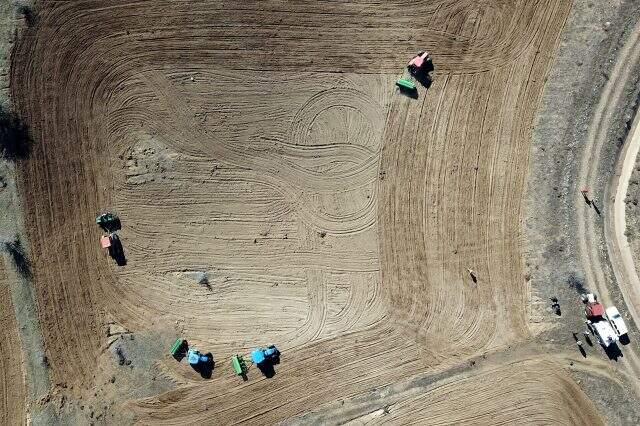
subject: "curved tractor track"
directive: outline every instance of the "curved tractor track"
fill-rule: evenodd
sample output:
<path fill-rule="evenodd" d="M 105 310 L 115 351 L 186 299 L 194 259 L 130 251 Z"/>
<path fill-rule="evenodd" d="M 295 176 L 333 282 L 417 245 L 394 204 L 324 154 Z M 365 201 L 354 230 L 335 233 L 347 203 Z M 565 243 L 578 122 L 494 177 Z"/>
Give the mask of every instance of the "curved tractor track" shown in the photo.
<path fill-rule="evenodd" d="M 333 400 L 347 398 L 418 373 L 440 371 L 482 352 L 500 349 L 529 337 L 529 288 L 523 277 L 520 252 L 520 208 L 529 154 L 530 128 L 559 34 L 571 6 L 569 1 L 395 1 L 384 2 L 280 1 L 228 3 L 197 1 L 100 2 L 96 1 L 44 2 L 39 5 L 37 25 L 25 31 L 14 52 L 11 79 L 16 106 L 31 128 L 35 141 L 31 158 L 22 164 L 20 175 L 33 258 L 40 319 L 55 382 L 82 391 L 94 383 L 107 315 L 137 334 L 160 330 L 166 343 L 179 334 L 215 353 L 220 367 L 209 382 L 196 379 L 167 356 L 154 366 L 178 385 L 176 391 L 128 404 L 141 421 L 157 424 L 183 422 L 266 423 L 291 417 Z M 274 380 L 237 381 L 224 362 L 230 355 L 275 341 L 287 357 Z M 393 92 L 393 82 L 408 57 L 420 49 L 432 50 L 438 68 L 434 84 L 415 101 Z M 105 208 L 120 213 L 127 266 L 115 267 L 99 250 L 94 216 Z M 552 399 L 564 392 L 581 393 L 569 380 L 557 379 L 538 398 Z M 542 386 L 516 373 L 504 377 L 526 399 L 527 389 Z M 523 408 L 512 420 L 553 414 L 557 402 L 549 401 L 533 412 Z M 466 268 L 476 271 L 477 283 L 471 281 Z M 567 406 L 573 414 L 584 398 Z M 205 272 L 207 286 L 195 280 Z M 416 399 L 407 405 L 431 403 Z"/>
<path fill-rule="evenodd" d="M 637 154 L 637 121 L 628 136 L 605 193 L 608 198 L 604 200 L 604 238 L 606 242 L 610 265 L 613 270 L 615 281 L 606 273 L 608 266 L 599 252 L 600 244 L 597 231 L 600 218 L 585 203 L 581 194 L 575 198 L 578 227 L 578 237 L 581 259 L 588 283 L 595 288 L 601 300 L 607 305 L 613 304 L 613 299 L 609 289 L 615 283 L 620 290 L 630 314 L 637 325 L 639 321 L 640 300 L 637 287 L 638 279 L 625 233 L 624 201 L 628 182 L 627 170 L 633 163 Z M 606 146 L 608 133 L 623 96 L 625 86 L 633 75 L 632 71 L 640 61 L 640 22 L 632 31 L 622 48 L 603 91 L 589 129 L 587 144 L 583 154 L 578 182 L 579 188 L 597 187 L 597 183 L 601 178 L 600 154 Z M 636 393 L 640 395 L 640 357 L 631 344 L 625 348 L 623 363 L 632 377 Z"/>
<path fill-rule="evenodd" d="M 554 373 L 560 369 L 559 365 L 549 361 L 529 360 L 519 360 L 503 366 L 487 370 L 471 377 L 446 381 L 438 384 L 426 392 L 410 396 L 398 403 L 385 407 L 387 414 L 383 416 L 383 410 L 378 410 L 354 421 L 353 424 L 470 424 L 510 424 L 525 419 L 528 424 L 580 424 L 603 425 L 592 402 L 588 400 L 575 382 L 566 375 Z M 512 405 L 512 400 L 531 400 L 539 400 L 540 404 L 520 404 Z M 464 405 L 466 410 L 458 409 Z"/>

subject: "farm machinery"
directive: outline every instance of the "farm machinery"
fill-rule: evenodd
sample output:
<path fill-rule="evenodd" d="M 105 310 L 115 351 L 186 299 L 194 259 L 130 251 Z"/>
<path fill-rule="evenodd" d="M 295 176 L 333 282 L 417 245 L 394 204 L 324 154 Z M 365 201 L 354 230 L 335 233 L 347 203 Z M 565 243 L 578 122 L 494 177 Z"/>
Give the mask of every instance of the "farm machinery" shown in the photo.
<path fill-rule="evenodd" d="M 412 94 L 415 96 L 417 92 L 416 84 L 412 80 L 412 78 L 418 81 L 424 86 L 428 88 L 432 82 L 429 73 L 434 70 L 432 60 L 428 52 L 423 52 L 419 53 L 411 59 L 407 66 L 407 69 L 410 75 L 409 77 L 403 77 L 396 81 L 396 86 L 402 91 L 410 95 Z"/>
<path fill-rule="evenodd" d="M 248 371 L 248 367 L 242 355 L 234 355 L 232 358 L 232 367 L 236 375 L 243 377 L 244 380 L 247 380 L 246 375 Z"/>
<path fill-rule="evenodd" d="M 604 305 L 598 301 L 595 294 L 590 293 L 582 296 L 582 300 L 585 305 L 586 324 L 589 330 L 596 337 L 598 341 L 605 349 L 618 342 L 620 338 L 626 335 L 628 331 L 627 327 L 615 306 L 605 309 Z"/>
<path fill-rule="evenodd" d="M 178 360 L 185 356 L 184 355 L 188 347 L 188 342 L 184 339 L 178 338 L 171 347 L 170 352 L 171 355 Z"/>
<path fill-rule="evenodd" d="M 207 366 L 213 364 L 213 357 L 211 353 L 204 354 L 200 352 L 197 349 L 193 348 L 188 350 L 187 354 L 187 358 L 190 365 L 196 369 Z"/>
<path fill-rule="evenodd" d="M 116 214 L 109 212 L 105 213 L 101 214 L 96 218 L 96 224 L 101 227 L 105 231 L 111 233 L 115 232 L 121 228 L 120 220 Z"/>
<path fill-rule="evenodd" d="M 280 362 L 280 352 L 273 344 L 265 348 L 260 348 L 250 352 L 251 364 L 247 363 L 242 355 L 234 355 L 231 359 L 231 365 L 235 374 L 242 377 L 246 382 L 248 372 L 251 365 L 256 365 L 261 372 L 267 377 L 271 377 L 275 375 L 274 366 Z M 204 354 L 194 348 L 190 348 L 188 343 L 185 339 L 179 338 L 172 345 L 170 351 L 171 356 L 179 362 L 186 357 L 189 364 L 193 369 L 199 372 L 205 377 L 210 377 L 214 364 L 213 357 L 211 353 Z"/>
<path fill-rule="evenodd" d="M 425 77 L 430 72 L 434 69 L 433 65 L 432 60 L 428 52 L 422 52 L 418 53 L 414 58 L 413 57 L 407 66 L 408 71 L 410 72 L 412 76 L 419 80 Z"/>
<path fill-rule="evenodd" d="M 126 265 L 126 261 L 122 244 L 116 232 L 121 229 L 121 222 L 117 215 L 113 213 L 108 212 L 99 215 L 96 219 L 96 224 L 102 228 L 107 234 L 100 237 L 100 244 L 103 249 L 107 250 L 109 254 L 116 262 L 120 266 Z"/>
<path fill-rule="evenodd" d="M 273 345 L 272 345 L 265 349 L 260 348 L 253 351 L 251 355 L 252 362 L 258 366 L 265 364 L 279 364 L 280 351 Z"/>
<path fill-rule="evenodd" d="M 171 356 L 179 362 L 186 356 L 188 362 L 191 367 L 205 378 L 210 378 L 215 364 L 213 357 L 211 353 L 202 353 L 194 347 L 190 347 L 186 339 L 178 338 L 171 347 L 170 352 Z"/>
<path fill-rule="evenodd" d="M 251 352 L 251 363 L 257 366 L 260 371 L 267 377 L 272 377 L 275 373 L 274 366 L 280 363 L 280 352 L 274 345 L 270 345 L 266 349 L 262 348 L 257 349 Z M 249 369 L 243 356 L 239 355 L 234 355 L 232 358 L 232 367 L 236 375 L 243 377 L 244 380 L 248 380 L 246 375 Z"/>

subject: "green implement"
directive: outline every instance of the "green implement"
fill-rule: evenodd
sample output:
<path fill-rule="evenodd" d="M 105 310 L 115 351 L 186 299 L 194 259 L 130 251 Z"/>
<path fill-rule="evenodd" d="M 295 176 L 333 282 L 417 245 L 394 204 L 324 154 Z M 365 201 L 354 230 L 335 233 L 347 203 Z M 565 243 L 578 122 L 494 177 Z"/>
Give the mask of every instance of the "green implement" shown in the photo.
<path fill-rule="evenodd" d="M 244 360 L 242 356 L 238 355 L 234 355 L 232 358 L 232 366 L 234 371 L 236 375 L 242 376 L 245 375 L 248 369 Z"/>
<path fill-rule="evenodd" d="M 400 79 L 396 81 L 396 84 L 399 88 L 407 90 L 413 91 L 417 90 L 415 85 L 412 81 L 405 79 Z"/>
<path fill-rule="evenodd" d="M 186 343 L 186 340 L 178 338 L 172 346 L 170 351 L 171 355 L 175 357 L 183 353 L 184 351 L 184 347 Z"/>

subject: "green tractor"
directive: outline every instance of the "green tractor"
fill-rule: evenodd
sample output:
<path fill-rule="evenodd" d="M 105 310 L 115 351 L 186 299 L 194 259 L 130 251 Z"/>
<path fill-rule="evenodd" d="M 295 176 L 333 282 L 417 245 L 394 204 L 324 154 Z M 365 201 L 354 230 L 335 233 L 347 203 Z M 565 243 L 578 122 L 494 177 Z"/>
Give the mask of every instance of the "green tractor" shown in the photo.
<path fill-rule="evenodd" d="M 117 215 L 113 213 L 108 212 L 100 215 L 96 218 L 96 224 L 100 226 L 104 231 L 109 232 L 114 232 L 119 230 L 121 226 L 120 220 Z"/>

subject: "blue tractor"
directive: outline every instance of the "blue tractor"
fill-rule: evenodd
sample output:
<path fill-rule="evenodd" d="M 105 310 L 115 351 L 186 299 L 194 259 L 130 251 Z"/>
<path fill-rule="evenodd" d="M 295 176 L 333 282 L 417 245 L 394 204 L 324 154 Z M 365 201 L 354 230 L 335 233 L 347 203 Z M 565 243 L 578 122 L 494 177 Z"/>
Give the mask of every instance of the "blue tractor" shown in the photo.
<path fill-rule="evenodd" d="M 188 349 L 188 361 L 191 366 L 196 366 L 200 364 L 204 364 L 212 362 L 212 356 L 209 354 L 201 354 L 198 350 L 194 349 Z"/>
<path fill-rule="evenodd" d="M 269 378 L 275 375 L 274 365 L 279 364 L 280 360 L 280 352 L 273 344 L 265 349 L 260 348 L 252 352 L 251 355 L 252 362 L 256 365 L 265 376 Z"/>
<path fill-rule="evenodd" d="M 210 378 L 214 367 L 214 362 L 213 357 L 211 353 L 203 354 L 195 349 L 189 349 L 187 353 L 187 358 L 189 363 L 194 370 L 201 374 L 202 378 Z"/>

